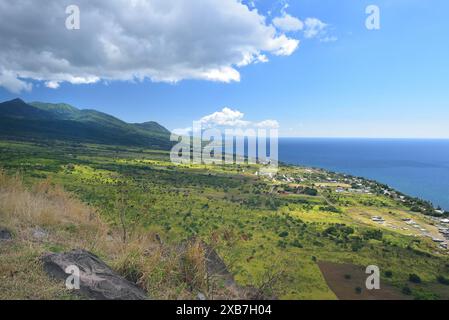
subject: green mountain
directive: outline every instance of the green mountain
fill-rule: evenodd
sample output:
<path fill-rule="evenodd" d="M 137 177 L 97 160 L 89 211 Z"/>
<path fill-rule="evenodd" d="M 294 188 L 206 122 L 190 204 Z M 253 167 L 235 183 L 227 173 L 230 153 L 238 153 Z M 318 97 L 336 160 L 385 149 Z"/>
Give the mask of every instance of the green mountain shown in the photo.
<path fill-rule="evenodd" d="M 64 103 L 56 104 L 37 102 L 27 103 L 20 99 L 0 103 L 0 137 L 23 139 L 45 139 L 121 145 L 145 147 L 167 150 L 172 146 L 170 139 L 170 131 L 156 122 L 134 123 L 127 123 L 110 115 L 94 110 L 81 110 Z"/>
<path fill-rule="evenodd" d="M 56 104 L 45 103 L 39 102 L 34 102 L 29 104 L 30 105 L 41 110 L 52 112 L 59 116 L 64 117 L 69 117 L 81 111 L 70 105 L 62 103 Z"/>
<path fill-rule="evenodd" d="M 30 120 L 46 120 L 55 119 L 56 115 L 43 109 L 36 108 L 26 103 L 20 99 L 15 99 L 7 102 L 0 103 L 0 117 L 3 118 L 17 119 Z"/>

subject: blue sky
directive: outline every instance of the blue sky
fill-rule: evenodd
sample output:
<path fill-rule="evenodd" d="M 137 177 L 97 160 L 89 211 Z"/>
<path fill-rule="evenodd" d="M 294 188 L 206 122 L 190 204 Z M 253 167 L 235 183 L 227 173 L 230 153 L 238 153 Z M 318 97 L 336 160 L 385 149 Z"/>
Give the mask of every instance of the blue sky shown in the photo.
<path fill-rule="evenodd" d="M 372 1 L 340 0 L 299 0 L 289 2 L 285 12 L 303 21 L 308 17 L 315 17 L 327 24 L 325 34 L 307 40 L 302 32 L 286 32 L 287 36 L 301 41 L 298 49 L 289 56 L 278 56 L 268 53 L 269 62 L 254 63 L 237 69 L 240 74 L 240 81 L 227 83 L 202 80 L 183 80 L 176 83 L 156 82 L 147 79 L 142 81 L 102 81 L 92 84 L 73 84 L 62 81 L 58 89 L 50 89 L 37 80 L 29 80 L 33 85 L 32 90 L 13 93 L 0 86 L 0 101 L 18 97 L 28 101 L 65 102 L 81 108 L 92 108 L 111 114 L 129 122 L 140 122 L 155 120 L 170 129 L 189 127 L 192 121 L 227 107 L 245 113 L 245 118 L 255 121 L 274 119 L 280 123 L 280 135 L 285 136 L 326 137 L 372 137 L 449 138 L 449 2 L 442 0 L 376 0 Z M 280 14 L 285 1 L 253 1 L 256 8 L 269 21 Z M 365 8 L 370 4 L 379 5 L 382 29 L 369 31 L 365 27 Z M 326 36 L 334 41 L 322 41 Z"/>

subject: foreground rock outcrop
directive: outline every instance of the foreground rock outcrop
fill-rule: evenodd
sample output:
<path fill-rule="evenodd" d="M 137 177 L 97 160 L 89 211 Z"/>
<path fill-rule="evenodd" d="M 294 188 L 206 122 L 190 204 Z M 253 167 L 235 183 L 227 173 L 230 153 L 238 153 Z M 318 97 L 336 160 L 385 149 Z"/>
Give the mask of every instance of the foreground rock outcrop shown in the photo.
<path fill-rule="evenodd" d="M 8 229 L 0 227 L 0 241 L 7 241 L 12 239 L 12 233 Z"/>
<path fill-rule="evenodd" d="M 65 281 L 70 275 L 65 272 L 66 268 L 70 266 L 75 266 L 79 268 L 80 272 L 80 293 L 88 298 L 98 300 L 144 300 L 148 298 L 145 292 L 135 284 L 125 279 L 117 274 L 108 266 L 95 255 L 84 250 L 75 250 L 67 253 L 51 254 L 47 254 L 42 257 L 44 268 L 48 275 L 56 279 Z"/>

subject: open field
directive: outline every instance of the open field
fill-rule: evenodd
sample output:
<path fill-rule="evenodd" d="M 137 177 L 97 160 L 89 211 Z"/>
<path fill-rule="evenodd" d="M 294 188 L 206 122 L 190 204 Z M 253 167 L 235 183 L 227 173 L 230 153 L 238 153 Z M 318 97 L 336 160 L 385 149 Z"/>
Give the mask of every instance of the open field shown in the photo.
<path fill-rule="evenodd" d="M 366 278 L 367 276 L 363 268 L 350 264 L 340 264 L 325 262 L 318 262 L 319 266 L 329 286 L 340 300 L 408 300 L 412 298 L 404 294 L 399 290 L 389 285 L 382 285 L 380 290 L 367 290 L 365 284 Z"/>
<path fill-rule="evenodd" d="M 29 143 L 25 142 L 0 141 L 0 165 L 10 176 L 18 172 L 24 177 L 24 184 L 29 187 L 39 183 L 61 186 L 91 208 L 95 208 L 105 226 L 123 233 L 130 239 L 147 234 L 157 234 L 163 243 L 174 245 L 195 237 L 203 240 L 215 248 L 224 260 L 240 285 L 262 288 L 269 295 L 284 299 L 322 299 L 353 298 L 352 294 L 340 294 L 333 284 L 343 270 L 326 269 L 324 277 L 322 271 L 324 262 L 359 266 L 378 265 L 382 272 L 382 283 L 392 290 L 388 297 L 405 296 L 401 293 L 406 286 L 411 289 L 406 298 L 433 299 L 448 298 L 449 287 L 437 283 L 437 277 L 449 278 L 449 257 L 446 250 L 438 247 L 425 233 L 437 236 L 438 230 L 434 220 L 411 210 L 408 204 L 379 193 L 337 192 L 339 188 L 350 186 L 345 177 L 319 170 L 298 167 L 282 166 L 277 177 L 270 179 L 256 174 L 258 166 L 185 165 L 177 167 L 170 163 L 168 152 L 127 147 L 56 142 Z M 47 251 L 61 250 L 53 243 L 62 243 L 65 250 L 81 245 L 57 238 L 44 245 Z M 99 249 L 99 253 L 114 264 L 114 251 Z M 161 280 L 154 276 L 146 279 L 149 288 L 159 288 L 154 283 Z M 403 219 L 412 219 L 427 232 L 409 226 Z M 409 283 L 410 274 L 420 275 L 421 284 Z M 7 212 L 0 211 L 0 225 L 8 223 Z M 179 298 L 187 295 L 185 288 L 178 286 Z M 373 222 L 372 216 L 382 216 L 385 221 L 381 223 Z M 9 277 L 9 271 L 1 268 L 0 277 Z M 15 258 L 2 249 L 1 257 Z M 26 256 L 30 261 L 36 257 L 36 251 Z M 168 298 L 177 298 L 174 289 Z M 26 250 L 22 246 L 14 250 Z M 392 276 L 385 276 L 387 270 Z"/>

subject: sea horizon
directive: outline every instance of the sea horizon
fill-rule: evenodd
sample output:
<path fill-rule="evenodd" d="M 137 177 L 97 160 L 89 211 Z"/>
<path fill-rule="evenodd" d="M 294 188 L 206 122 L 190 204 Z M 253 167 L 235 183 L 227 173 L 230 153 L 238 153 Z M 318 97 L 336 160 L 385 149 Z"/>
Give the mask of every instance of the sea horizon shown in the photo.
<path fill-rule="evenodd" d="M 337 137 L 339 136 L 335 137 L 330 136 L 326 137 L 325 136 L 321 137 L 316 137 L 310 136 L 312 137 L 290 136 L 280 136 L 279 139 L 298 139 L 321 140 L 417 140 L 430 141 L 434 140 L 439 141 L 443 140 L 449 141 L 449 137 L 439 137 L 441 138 L 435 137 Z"/>
<path fill-rule="evenodd" d="M 279 138 L 279 161 L 289 164 L 313 167 L 374 180 L 388 185 L 403 193 L 429 201 L 436 207 L 441 206 L 444 210 L 449 210 L 449 163 L 449 139 L 405 139 L 395 138 L 391 139 L 381 138 L 284 138 Z"/>

